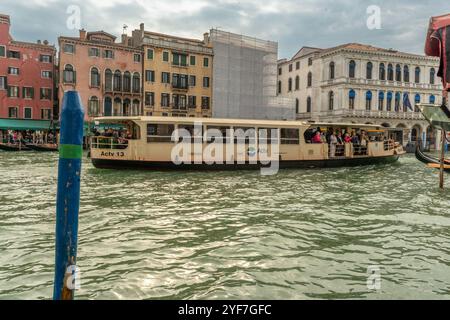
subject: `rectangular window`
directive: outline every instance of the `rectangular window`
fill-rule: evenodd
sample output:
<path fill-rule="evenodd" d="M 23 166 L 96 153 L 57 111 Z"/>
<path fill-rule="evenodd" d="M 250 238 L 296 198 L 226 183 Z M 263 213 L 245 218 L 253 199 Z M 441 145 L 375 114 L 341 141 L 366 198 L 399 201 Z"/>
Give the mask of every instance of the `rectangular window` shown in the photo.
<path fill-rule="evenodd" d="M 189 78 L 189 87 L 195 87 L 196 85 L 196 76 L 192 75 L 190 75 Z"/>
<path fill-rule="evenodd" d="M 165 62 L 169 62 L 169 53 L 168 51 L 164 51 L 163 54 L 163 61 Z"/>
<path fill-rule="evenodd" d="M 192 55 L 190 57 L 190 64 L 191 66 L 195 66 L 196 64 L 196 56 Z"/>
<path fill-rule="evenodd" d="M 6 90 L 7 88 L 7 77 L 5 76 L 0 76 L 0 90 Z"/>
<path fill-rule="evenodd" d="M 12 67 L 8 67 L 8 74 L 13 75 L 19 75 L 19 68 Z"/>
<path fill-rule="evenodd" d="M 210 109 L 210 98 L 208 97 L 202 97 L 202 109 Z"/>
<path fill-rule="evenodd" d="M 155 82 L 155 71 L 151 70 L 146 70 L 145 75 L 145 81 L 148 82 Z"/>
<path fill-rule="evenodd" d="M 293 70 L 293 66 L 291 63 L 289 66 L 289 72 L 292 72 Z"/>
<path fill-rule="evenodd" d="M 148 106 L 154 106 L 155 103 L 154 98 L 154 92 L 145 92 L 145 105 Z"/>
<path fill-rule="evenodd" d="M 300 61 L 296 62 L 296 70 L 299 70 L 300 68 Z"/>
<path fill-rule="evenodd" d="M 18 118 L 18 107 L 9 107 L 8 110 L 8 117 L 11 118 Z"/>
<path fill-rule="evenodd" d="M 160 124 L 147 124 L 147 142 L 150 143 L 168 143 L 172 142 L 171 138 L 175 128 L 174 125 Z"/>
<path fill-rule="evenodd" d="M 72 44 L 64 44 L 63 49 L 64 53 L 73 54 L 75 53 L 75 46 Z"/>
<path fill-rule="evenodd" d="M 147 49 L 147 59 L 149 60 L 153 60 L 154 56 L 154 52 L 153 49 Z"/>
<path fill-rule="evenodd" d="M 282 75 L 282 68 L 279 68 L 278 71 L 278 75 Z"/>
<path fill-rule="evenodd" d="M 42 71 L 42 78 L 44 78 L 51 79 L 52 77 L 52 72 L 50 71 Z"/>
<path fill-rule="evenodd" d="M 19 59 L 20 59 L 20 52 L 16 51 L 8 51 L 8 58 Z"/>
<path fill-rule="evenodd" d="M 300 143 L 299 136 L 299 129 L 284 129 L 284 128 L 280 130 L 281 136 L 281 144 L 294 144 L 298 145 Z"/>
<path fill-rule="evenodd" d="M 41 88 L 40 91 L 40 99 L 43 100 L 51 100 L 52 94 L 52 89 L 48 88 Z"/>
<path fill-rule="evenodd" d="M 40 55 L 40 62 L 45 63 L 52 63 L 52 59 L 53 60 L 51 55 Z"/>
<path fill-rule="evenodd" d="M 196 108 L 197 106 L 196 100 L 196 96 L 189 96 L 188 99 L 188 107 L 191 108 Z"/>
<path fill-rule="evenodd" d="M 5 57 L 6 55 L 6 47 L 4 46 L 0 46 L 0 57 Z"/>
<path fill-rule="evenodd" d="M 170 84 L 170 73 L 164 72 L 162 72 L 162 76 L 161 81 L 163 83 Z"/>
<path fill-rule="evenodd" d="M 173 53 L 173 65 L 180 66 L 187 66 L 187 55 L 183 54 L 175 53 Z"/>
<path fill-rule="evenodd" d="M 205 57 L 203 61 L 203 66 L 205 67 L 209 67 L 209 58 Z"/>
<path fill-rule="evenodd" d="M 181 89 L 188 89 L 188 77 L 187 75 L 179 74 L 173 74 L 172 77 L 172 85 L 174 88 Z"/>
<path fill-rule="evenodd" d="M 41 109 L 41 119 L 46 120 L 51 120 L 51 109 Z"/>
<path fill-rule="evenodd" d="M 15 86 L 9 86 L 8 89 L 8 97 L 17 98 L 19 98 L 19 87 Z"/>
<path fill-rule="evenodd" d="M 114 59 L 114 51 L 110 50 L 104 50 L 104 58 L 109 59 Z"/>
<path fill-rule="evenodd" d="M 161 95 L 161 107 L 169 107 L 170 103 L 170 95 L 171 94 L 163 93 Z"/>
<path fill-rule="evenodd" d="M 204 77 L 203 80 L 203 87 L 205 88 L 209 88 L 210 86 L 210 78 L 208 77 Z"/>
<path fill-rule="evenodd" d="M 141 62 L 141 55 L 139 54 L 134 54 L 134 62 L 138 63 Z"/>
<path fill-rule="evenodd" d="M 31 119 L 32 117 L 32 108 L 28 107 L 25 107 L 24 110 L 24 118 L 27 119 Z"/>
<path fill-rule="evenodd" d="M 100 57 L 100 50 L 97 48 L 89 48 L 89 49 L 88 53 L 89 57 Z"/>
<path fill-rule="evenodd" d="M 33 99 L 34 97 L 34 88 L 30 87 L 23 87 L 23 98 L 26 99 Z"/>

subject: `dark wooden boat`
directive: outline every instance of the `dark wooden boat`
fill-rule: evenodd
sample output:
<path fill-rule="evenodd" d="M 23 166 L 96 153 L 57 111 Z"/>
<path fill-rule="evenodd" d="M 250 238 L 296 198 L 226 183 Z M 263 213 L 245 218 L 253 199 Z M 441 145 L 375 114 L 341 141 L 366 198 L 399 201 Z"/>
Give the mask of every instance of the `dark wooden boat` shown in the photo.
<path fill-rule="evenodd" d="M 9 151 L 29 151 L 32 150 L 25 145 L 23 143 L 22 145 L 16 144 L 8 144 L 0 143 L 0 150 Z"/>
<path fill-rule="evenodd" d="M 26 146 L 29 147 L 32 151 L 47 152 L 57 152 L 58 150 L 58 145 L 54 144 L 30 144 Z"/>
<path fill-rule="evenodd" d="M 416 149 L 416 153 L 415 153 L 417 160 L 418 160 L 428 165 L 440 165 L 441 163 L 441 161 L 437 158 L 430 156 L 422 152 L 418 146 Z M 450 172 L 450 169 L 447 167 L 450 166 L 450 160 L 447 159 L 443 161 L 445 166 L 444 170 L 448 172 Z"/>

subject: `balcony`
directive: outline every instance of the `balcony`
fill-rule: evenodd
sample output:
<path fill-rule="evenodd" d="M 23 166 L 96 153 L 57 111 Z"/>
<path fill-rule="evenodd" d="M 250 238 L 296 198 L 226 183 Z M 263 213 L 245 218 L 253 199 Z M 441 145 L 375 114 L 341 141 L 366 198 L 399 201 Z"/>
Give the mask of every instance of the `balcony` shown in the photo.
<path fill-rule="evenodd" d="M 335 117 L 337 116 L 347 118 L 353 118 L 376 119 L 388 119 L 411 120 L 426 120 L 420 112 L 407 112 L 399 111 L 401 112 L 389 111 L 380 111 L 358 110 L 344 110 L 340 110 L 326 111 L 321 112 L 307 113 L 301 113 L 297 114 L 297 119 L 315 119 L 327 117 Z"/>
<path fill-rule="evenodd" d="M 334 79 L 322 81 L 321 87 L 336 85 L 353 85 L 376 86 L 381 86 L 401 88 L 410 89 L 437 90 L 442 90 L 442 86 L 439 84 L 419 83 L 409 82 L 402 82 L 386 80 L 380 80 L 368 79 L 358 78 L 360 79 L 352 78 L 343 77 Z"/>

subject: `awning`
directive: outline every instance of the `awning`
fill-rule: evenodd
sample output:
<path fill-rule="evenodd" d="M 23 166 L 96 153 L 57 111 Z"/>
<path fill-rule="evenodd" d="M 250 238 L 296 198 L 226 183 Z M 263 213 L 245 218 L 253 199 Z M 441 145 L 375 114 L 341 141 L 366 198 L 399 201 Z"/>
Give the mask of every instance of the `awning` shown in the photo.
<path fill-rule="evenodd" d="M 51 121 L 49 120 L 30 120 L 10 119 L 0 119 L 0 129 L 7 130 L 47 130 L 51 129 Z"/>

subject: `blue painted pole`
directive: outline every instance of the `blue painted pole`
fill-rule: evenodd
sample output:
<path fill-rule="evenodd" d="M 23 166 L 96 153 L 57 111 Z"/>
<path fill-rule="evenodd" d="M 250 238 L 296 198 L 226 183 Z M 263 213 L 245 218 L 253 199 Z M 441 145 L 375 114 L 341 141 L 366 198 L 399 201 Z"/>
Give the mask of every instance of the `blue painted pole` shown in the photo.
<path fill-rule="evenodd" d="M 56 215 L 55 271 L 53 300 L 72 300 L 74 297 L 75 286 L 74 281 L 77 274 L 73 273 L 77 271 L 76 265 L 78 232 L 78 220 L 80 196 L 80 182 L 82 155 L 84 110 L 82 106 L 79 94 L 75 91 L 69 91 L 64 94 L 61 114 L 59 152 L 58 179 Z"/>

